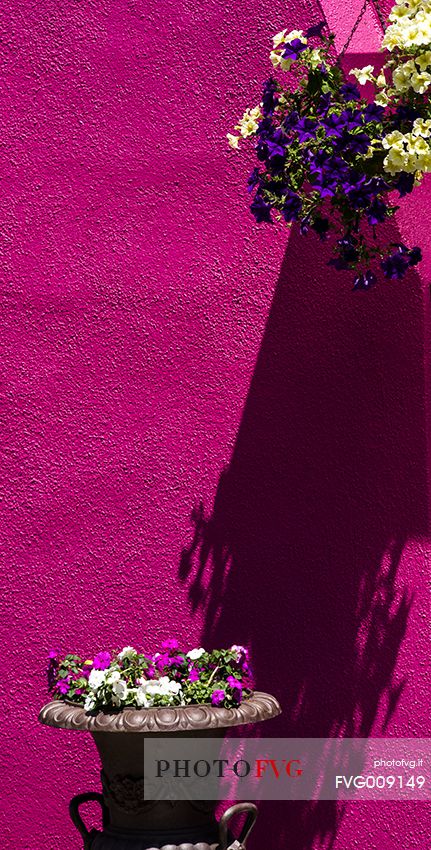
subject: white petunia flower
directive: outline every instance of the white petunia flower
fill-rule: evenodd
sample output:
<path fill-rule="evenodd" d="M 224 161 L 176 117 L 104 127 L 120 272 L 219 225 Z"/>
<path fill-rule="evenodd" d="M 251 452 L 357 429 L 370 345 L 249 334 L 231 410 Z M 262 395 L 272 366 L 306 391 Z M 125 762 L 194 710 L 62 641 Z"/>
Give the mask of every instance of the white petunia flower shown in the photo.
<path fill-rule="evenodd" d="M 380 91 L 376 96 L 374 102 L 379 105 L 382 106 L 386 106 L 389 102 L 389 98 L 386 92 L 384 91 Z"/>
<path fill-rule="evenodd" d="M 92 669 L 89 676 L 88 683 L 90 688 L 95 691 L 105 683 L 107 673 L 108 672 L 96 669 Z"/>
<path fill-rule="evenodd" d="M 425 71 L 421 73 L 413 73 L 410 80 L 411 86 L 416 93 L 423 94 L 430 85 L 431 83 L 431 75 Z"/>
<path fill-rule="evenodd" d="M 421 71 L 425 71 L 431 64 L 431 51 L 427 51 L 415 57 L 415 62 Z"/>
<path fill-rule="evenodd" d="M 200 647 L 201 648 L 195 648 L 187 653 L 186 657 L 191 659 L 193 661 L 197 660 L 204 654 L 206 650 L 204 648 Z"/>
<path fill-rule="evenodd" d="M 412 134 L 416 136 L 421 136 L 427 139 L 431 134 L 431 119 L 426 119 L 419 118 L 414 120 Z"/>
<path fill-rule="evenodd" d="M 228 143 L 231 148 L 238 151 L 239 147 L 240 137 L 230 133 L 227 134 Z"/>
<path fill-rule="evenodd" d="M 115 670 L 112 670 L 108 675 L 106 679 L 106 683 L 109 684 L 113 684 L 121 679 L 121 675 L 119 671 Z"/>
<path fill-rule="evenodd" d="M 137 650 L 134 648 L 130 646 L 125 646 L 118 655 L 117 657 L 120 661 L 126 658 L 130 658 L 136 655 L 137 655 Z"/>
<path fill-rule="evenodd" d="M 278 47 L 281 44 L 285 42 L 286 32 L 287 34 L 287 29 L 284 29 L 278 33 L 274 36 L 273 37 L 273 45 L 274 49 Z"/>
<path fill-rule="evenodd" d="M 251 109 L 247 109 L 235 129 L 239 130 L 242 137 L 247 138 L 252 135 L 255 134 L 259 126 L 259 121 L 262 117 L 260 106 L 257 106 Z"/>
<path fill-rule="evenodd" d="M 286 34 L 285 33 L 284 42 L 289 43 L 297 39 L 301 40 L 305 44 L 309 43 L 304 34 L 303 30 L 293 30 Z"/>
<path fill-rule="evenodd" d="M 91 711 L 95 708 L 96 702 L 96 701 L 93 695 L 88 695 L 85 700 L 84 705 L 85 712 L 86 711 Z"/>
<path fill-rule="evenodd" d="M 136 698 L 137 706 L 147 708 L 152 706 L 153 701 L 149 695 L 148 696 L 147 690 L 143 684 L 137 689 Z"/>
<path fill-rule="evenodd" d="M 399 146 L 399 145 L 403 146 L 405 139 L 404 135 L 400 131 L 396 130 L 382 137 L 382 144 L 383 148 L 388 149 L 394 146 Z"/>
<path fill-rule="evenodd" d="M 114 682 L 113 687 L 113 691 L 115 695 L 120 701 L 124 701 L 128 694 L 128 689 L 127 685 L 125 681 L 120 679 L 119 681 Z"/>
<path fill-rule="evenodd" d="M 289 71 L 292 64 L 292 60 L 288 58 L 283 58 L 280 52 L 273 50 L 270 54 L 270 60 L 274 68 L 282 68 L 280 70 Z"/>
<path fill-rule="evenodd" d="M 356 78 L 360 85 L 364 85 L 368 82 L 373 80 L 374 65 L 367 65 L 362 68 L 356 68 L 352 69 L 349 73 Z"/>

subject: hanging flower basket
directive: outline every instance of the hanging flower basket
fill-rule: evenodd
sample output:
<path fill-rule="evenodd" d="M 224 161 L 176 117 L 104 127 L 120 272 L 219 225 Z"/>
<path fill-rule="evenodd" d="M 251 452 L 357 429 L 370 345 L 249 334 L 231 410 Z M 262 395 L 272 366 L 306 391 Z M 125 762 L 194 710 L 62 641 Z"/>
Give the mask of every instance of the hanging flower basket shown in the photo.
<path fill-rule="evenodd" d="M 325 35 L 325 24 L 321 23 L 306 30 L 283 30 L 274 36 L 270 59 L 277 74 L 265 83 L 260 105 L 247 110 L 235 128 L 239 133 L 228 135 L 230 147 L 238 149 L 244 139 L 253 142 L 258 163 L 248 179 L 248 191 L 253 194 L 250 209 L 257 222 L 298 222 L 301 235 L 313 230 L 321 240 L 334 239 L 334 255 L 329 262 L 334 268 L 353 270 L 353 288 L 367 290 L 376 283 L 378 268 L 386 278 L 399 279 L 421 260 L 421 249 L 387 241 L 378 232 L 380 225 L 392 217 L 398 208 L 396 201 L 413 191 L 431 169 L 431 105 L 428 91 L 431 84 L 431 7 L 423 0 L 400 0 L 392 9 L 381 45 L 388 58 L 379 72 L 371 65 L 351 70 L 349 80 L 344 78 L 339 57 L 334 56 L 334 34 Z"/>

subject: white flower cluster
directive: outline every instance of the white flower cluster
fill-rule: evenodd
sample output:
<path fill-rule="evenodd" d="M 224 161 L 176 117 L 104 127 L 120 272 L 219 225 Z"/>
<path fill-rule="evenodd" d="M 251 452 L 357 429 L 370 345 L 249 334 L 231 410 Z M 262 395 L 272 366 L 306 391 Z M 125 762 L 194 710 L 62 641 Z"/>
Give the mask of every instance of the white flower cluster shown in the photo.
<path fill-rule="evenodd" d="M 206 651 L 204 648 L 200 647 L 199 648 L 195 648 L 186 653 L 186 657 L 193 661 L 195 661 L 202 657 L 202 655 L 204 655 Z"/>
<path fill-rule="evenodd" d="M 260 119 L 262 118 L 262 114 L 260 106 L 258 106 L 246 110 L 242 118 L 235 127 L 243 138 L 247 138 L 255 134 L 258 128 Z M 228 132 L 227 136 L 229 145 L 234 149 L 238 149 L 239 145 L 240 137 Z"/>
<path fill-rule="evenodd" d="M 394 68 L 392 75 L 393 83 L 396 90 L 401 93 L 406 93 L 409 89 L 413 89 L 416 93 L 423 94 L 431 83 L 431 75 L 426 69 L 431 66 L 431 51 L 427 51 L 419 55 Z"/>
<path fill-rule="evenodd" d="M 382 142 L 383 148 L 388 151 L 383 164 L 385 171 L 393 175 L 402 171 L 410 173 L 431 171 L 431 150 L 429 142 L 431 135 L 431 119 L 416 119 L 413 124 L 412 132 L 404 134 L 399 131 L 394 131 L 383 137 Z"/>
<path fill-rule="evenodd" d="M 118 655 L 117 657 L 120 661 L 126 658 L 131 658 L 137 655 L 137 650 L 133 647 L 129 646 L 125 646 Z"/>
<path fill-rule="evenodd" d="M 106 702 L 106 695 L 110 696 L 110 702 L 116 707 L 120 708 L 125 704 L 135 704 L 140 707 L 150 708 L 154 704 L 156 696 L 168 698 L 168 705 L 172 702 L 185 704 L 180 683 L 170 679 L 167 675 L 156 679 L 141 679 L 137 681 L 137 687 L 130 687 L 122 677 L 120 670 L 110 667 L 104 670 L 92 669 L 88 679 L 88 685 L 91 692 L 86 698 L 84 706 L 86 711 L 91 711 L 100 703 Z M 137 650 L 130 646 L 126 646 L 117 656 L 117 660 L 131 659 L 137 655 Z M 191 660 L 198 660 L 206 651 L 200 647 L 190 651 L 187 655 Z"/>
<path fill-rule="evenodd" d="M 180 704 L 185 704 L 181 698 L 182 696 L 180 683 L 169 679 L 166 675 L 160 678 L 152 680 L 141 680 L 139 687 L 136 690 L 136 701 L 138 706 L 148 708 L 154 704 L 154 699 L 157 695 L 170 698 L 176 697 L 180 697 Z"/>
<path fill-rule="evenodd" d="M 84 708 L 88 711 L 93 710 L 97 704 L 104 701 L 106 690 L 110 691 L 112 704 L 119 708 L 127 702 L 132 702 L 141 707 L 149 708 L 154 704 L 156 696 L 168 697 L 168 705 L 172 702 L 184 704 L 182 697 L 181 684 L 164 676 L 158 679 L 150 680 L 142 679 L 138 681 L 138 687 L 129 687 L 122 677 L 119 670 L 91 670 L 88 682 L 91 693 L 86 698 Z"/>
<path fill-rule="evenodd" d="M 396 4 L 393 8 L 389 17 L 391 24 L 387 29 L 381 45 L 390 51 L 397 49 L 403 52 L 410 52 L 411 48 L 423 47 L 431 44 L 431 0 L 396 0 Z"/>

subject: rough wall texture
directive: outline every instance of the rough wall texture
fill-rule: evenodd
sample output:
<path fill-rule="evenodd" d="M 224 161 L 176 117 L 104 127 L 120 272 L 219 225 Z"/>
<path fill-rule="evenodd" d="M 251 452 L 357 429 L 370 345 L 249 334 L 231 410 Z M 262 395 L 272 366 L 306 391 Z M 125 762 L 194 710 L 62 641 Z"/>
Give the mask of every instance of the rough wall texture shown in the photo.
<path fill-rule="evenodd" d="M 35 717 L 46 696 L 43 669 L 47 649 L 56 644 L 88 653 L 110 644 L 138 643 L 152 649 L 167 632 L 189 642 L 247 641 L 253 650 L 260 686 L 275 692 L 285 707 L 278 734 L 384 734 L 421 737 L 428 734 L 428 633 L 426 429 L 427 374 L 424 365 L 424 283 L 431 273 L 431 254 L 426 255 L 421 279 L 383 285 L 365 296 L 353 296 L 347 280 L 329 275 L 321 247 L 274 229 L 258 229 L 247 214 L 243 184 L 244 165 L 225 149 L 224 135 L 245 106 L 257 99 L 267 71 L 268 34 L 320 18 L 318 7 L 294 0 L 288 14 L 282 0 L 229 3 L 225 0 L 53 0 L 6 0 L 1 11 L 2 158 L 0 210 L 2 325 L 1 329 L 3 462 L 1 549 L 7 572 L 0 625 L 4 639 L 1 741 L 5 800 L 2 846 L 7 850 L 79 850 L 80 840 L 68 821 L 66 807 L 71 794 L 97 787 L 96 754 L 86 736 L 38 728 Z M 425 848 L 429 833 L 429 809 L 417 804 L 349 805 L 342 820 L 331 804 L 320 807 L 268 805 L 262 814 L 260 845 L 306 850 L 334 843 L 339 850 Z M 400 214 L 398 225 L 406 237 L 426 244 L 430 191 L 425 186 Z M 324 10 L 343 41 L 354 7 L 339 0 L 328 0 Z M 375 47 L 377 25 L 370 12 L 351 49 L 369 56 Z"/>

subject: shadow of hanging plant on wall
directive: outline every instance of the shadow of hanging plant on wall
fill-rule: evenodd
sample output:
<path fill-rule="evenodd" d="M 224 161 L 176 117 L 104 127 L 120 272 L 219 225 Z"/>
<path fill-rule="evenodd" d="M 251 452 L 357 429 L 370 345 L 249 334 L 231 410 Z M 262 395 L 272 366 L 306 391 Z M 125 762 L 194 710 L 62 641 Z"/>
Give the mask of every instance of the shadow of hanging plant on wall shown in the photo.
<path fill-rule="evenodd" d="M 370 293 L 351 293 L 351 274 L 331 274 L 326 247 L 292 230 L 230 463 L 221 475 L 212 512 L 206 518 L 202 504 L 193 510 L 194 537 L 181 556 L 180 578 L 188 584 L 192 607 L 205 609 L 205 624 L 202 640 L 207 647 L 246 643 L 251 649 L 258 686 L 277 695 L 284 713 L 262 733 L 287 737 L 368 736 L 376 725 L 382 730 L 395 710 L 404 685 L 396 673 L 397 656 L 406 631 L 411 599 L 409 589 L 398 586 L 397 570 L 407 538 L 425 533 L 427 512 L 423 354 L 422 294 L 419 277 L 413 270 L 403 282 L 383 281 Z M 260 817 L 255 846 L 301 850 L 332 846 L 343 811 L 330 802 L 270 803 L 270 816 Z M 400 240 L 392 222 L 392 240 Z"/>

